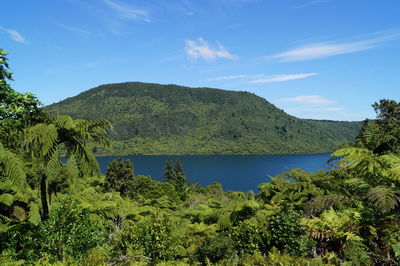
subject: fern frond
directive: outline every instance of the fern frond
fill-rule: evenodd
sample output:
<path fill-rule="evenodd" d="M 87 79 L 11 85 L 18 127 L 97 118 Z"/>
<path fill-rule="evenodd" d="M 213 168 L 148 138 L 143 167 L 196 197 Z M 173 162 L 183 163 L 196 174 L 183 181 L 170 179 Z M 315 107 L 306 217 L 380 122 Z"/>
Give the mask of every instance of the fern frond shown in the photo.
<path fill-rule="evenodd" d="M 12 194 L 8 193 L 2 193 L 4 194 L 0 194 L 0 203 L 4 204 L 8 206 L 11 206 L 14 202 L 16 199 Z"/>
<path fill-rule="evenodd" d="M 335 151 L 332 155 L 333 158 L 340 158 L 339 167 L 351 170 L 364 178 L 367 178 L 370 182 L 375 183 L 383 177 L 388 180 L 400 180 L 400 158 L 397 156 L 388 154 L 384 155 L 374 154 L 372 151 L 365 148 L 346 148 Z"/>
<path fill-rule="evenodd" d="M 367 198 L 375 208 L 383 213 L 387 213 L 389 212 L 398 206 L 400 201 L 400 192 L 388 187 L 378 186 L 373 188 L 368 192 L 367 197 Z"/>
<path fill-rule="evenodd" d="M 3 168 L 3 174 L 6 179 L 10 180 L 13 185 L 15 190 L 23 190 L 26 185 L 26 175 L 24 169 L 24 164 L 22 160 L 15 154 L 7 149 L 0 143 L 0 169 Z"/>
<path fill-rule="evenodd" d="M 350 202 L 350 201 L 346 196 L 338 194 L 329 194 L 331 195 L 326 195 L 314 197 L 310 201 L 306 203 L 306 212 L 307 212 L 309 216 L 314 215 L 318 215 L 325 211 L 330 209 L 332 208 L 336 209 L 344 207 L 344 206 Z"/>
<path fill-rule="evenodd" d="M 38 225 L 40 223 L 41 219 L 39 208 L 39 205 L 35 202 L 31 202 L 28 206 L 29 208 L 28 221 L 35 225 Z"/>
<path fill-rule="evenodd" d="M 25 134 L 26 142 L 28 146 L 28 150 L 36 157 L 45 157 L 52 152 L 55 147 L 56 147 L 56 143 L 58 139 L 58 135 L 57 128 L 52 124 L 46 125 L 48 124 L 38 124 L 34 126 L 27 129 Z"/>

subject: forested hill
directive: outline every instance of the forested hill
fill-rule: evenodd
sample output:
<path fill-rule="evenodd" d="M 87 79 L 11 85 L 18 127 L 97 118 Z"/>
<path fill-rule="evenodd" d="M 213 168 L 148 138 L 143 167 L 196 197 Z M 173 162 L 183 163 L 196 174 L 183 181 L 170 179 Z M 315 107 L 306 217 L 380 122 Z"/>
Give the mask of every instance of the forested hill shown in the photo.
<path fill-rule="evenodd" d="M 193 88 L 174 85 L 167 85 L 133 82 L 102 85 L 55 104 L 45 107 L 50 112 L 70 115 L 75 118 L 107 118 L 113 125 L 112 139 L 114 139 L 113 150 L 114 154 L 275 154 L 332 152 L 341 142 L 352 141 L 361 126 L 361 122 L 348 122 L 305 120 L 290 116 L 264 99 L 248 92 L 239 92 L 208 88 Z"/>

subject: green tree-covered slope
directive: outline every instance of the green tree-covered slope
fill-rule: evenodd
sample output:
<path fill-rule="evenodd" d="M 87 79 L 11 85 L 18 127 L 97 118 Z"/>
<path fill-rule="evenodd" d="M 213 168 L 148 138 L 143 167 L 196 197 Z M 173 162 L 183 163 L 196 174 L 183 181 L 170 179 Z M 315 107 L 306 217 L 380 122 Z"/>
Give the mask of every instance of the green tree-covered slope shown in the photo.
<path fill-rule="evenodd" d="M 49 112 L 70 115 L 75 118 L 89 119 L 94 118 L 107 118 L 113 125 L 113 152 L 117 154 L 266 154 L 330 152 L 342 142 L 353 140 L 361 125 L 359 122 L 347 122 L 304 120 L 289 115 L 262 98 L 250 93 L 207 88 L 192 88 L 174 85 L 167 85 L 133 82 L 102 85 L 60 102 L 46 107 Z"/>

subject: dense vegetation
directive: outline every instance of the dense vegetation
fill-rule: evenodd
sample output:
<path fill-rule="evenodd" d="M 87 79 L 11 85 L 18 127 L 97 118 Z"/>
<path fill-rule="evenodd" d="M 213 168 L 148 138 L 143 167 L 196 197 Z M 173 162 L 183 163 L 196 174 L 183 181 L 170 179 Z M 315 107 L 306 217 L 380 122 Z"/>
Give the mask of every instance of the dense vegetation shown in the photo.
<path fill-rule="evenodd" d="M 76 120 L 66 116 L 52 117 L 38 107 L 40 103 L 30 94 L 20 94 L 12 90 L 7 82 L 11 78 L 4 51 L 0 50 L 0 234 L 0 265 L 38 264 L 42 265 L 259 265 L 398 265 L 400 257 L 400 103 L 390 100 L 382 100 L 373 105 L 377 113 L 377 120 L 365 121 L 355 143 L 344 145 L 333 153 L 331 162 L 337 166 L 334 170 L 311 173 L 296 169 L 274 177 L 270 183 L 259 184 L 259 193 L 230 191 L 224 192 L 218 183 L 205 187 L 187 183 L 183 166 L 178 162 L 166 162 L 164 183 L 145 176 L 135 176 L 132 163 L 121 158 L 110 163 L 104 176 L 100 174 L 90 146 L 91 142 L 107 144 L 107 130 L 110 125 L 104 120 Z M 66 160 L 59 161 L 61 151 L 67 156 Z"/>
<path fill-rule="evenodd" d="M 46 107 L 50 113 L 69 115 L 75 118 L 83 119 L 104 118 L 113 123 L 114 129 L 110 137 L 115 140 L 112 145 L 114 154 L 268 154 L 313 153 L 331 152 L 341 143 L 347 141 L 353 141 L 362 123 L 357 122 L 345 122 L 306 120 L 296 118 L 285 113 L 262 98 L 247 92 L 237 92 L 206 88 L 192 88 L 173 85 L 164 85 L 134 82 L 104 85 L 84 92 L 76 96 Z M 98 148 L 97 153 L 111 153 Z"/>

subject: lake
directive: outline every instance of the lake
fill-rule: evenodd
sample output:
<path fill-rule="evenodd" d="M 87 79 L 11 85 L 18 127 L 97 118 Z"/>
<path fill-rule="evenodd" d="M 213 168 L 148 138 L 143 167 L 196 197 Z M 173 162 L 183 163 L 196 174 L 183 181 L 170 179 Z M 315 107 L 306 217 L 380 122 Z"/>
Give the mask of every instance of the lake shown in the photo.
<path fill-rule="evenodd" d="M 134 166 L 135 175 L 143 175 L 150 176 L 154 179 L 163 180 L 163 173 L 165 165 L 167 159 L 175 160 L 179 158 L 183 166 L 188 181 L 192 183 L 199 183 L 205 186 L 217 182 L 221 183 L 225 191 L 230 190 L 234 190 L 246 192 L 250 190 L 257 191 L 258 184 L 270 181 L 270 177 L 291 169 L 298 168 L 308 171 L 315 171 L 319 169 L 328 169 L 329 167 L 326 163 L 330 154 L 302 154 L 300 155 L 223 155 L 201 156 L 161 156 L 141 155 L 123 156 L 123 158 L 131 160 Z M 105 173 L 108 164 L 119 156 L 103 156 L 97 157 L 101 172 Z"/>

